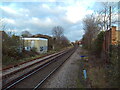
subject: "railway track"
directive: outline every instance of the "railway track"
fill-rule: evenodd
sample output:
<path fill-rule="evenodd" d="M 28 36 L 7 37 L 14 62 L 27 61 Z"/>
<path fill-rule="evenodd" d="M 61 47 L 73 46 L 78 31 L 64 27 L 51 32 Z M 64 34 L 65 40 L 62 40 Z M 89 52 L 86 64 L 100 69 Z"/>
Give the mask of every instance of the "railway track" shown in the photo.
<path fill-rule="evenodd" d="M 7 72 L 5 75 L 5 73 L 3 70 L 4 73 L 2 73 L 2 84 L 3 86 L 7 84 L 15 79 L 21 77 L 19 76 L 23 76 L 23 74 L 27 74 L 27 73 L 32 71 L 34 69 L 38 67 L 43 65 L 56 57 L 57 57 L 62 54 L 66 52 L 68 50 L 64 50 L 62 51 L 61 51 L 57 53 L 47 56 L 46 57 L 35 60 L 32 61 L 24 64 L 17 67 L 14 67 L 9 70 L 11 72 Z"/>
<path fill-rule="evenodd" d="M 40 57 L 27 61 L 23 62 L 19 64 L 15 65 L 5 68 L 1 71 L 3 71 L 3 79 L 5 76 L 5 79 L 7 75 L 8 76 L 16 73 L 17 72 L 21 71 L 21 69 L 23 69 L 22 70 L 30 67 L 38 63 L 42 62 L 46 60 L 47 62 L 48 59 L 53 57 L 59 55 L 59 54 L 64 52 L 64 50 L 57 53 L 53 54 L 52 54 L 42 58 Z M 21 67 L 19 66 L 23 66 L 21 65 L 25 64 L 24 68 L 19 68 Z M 12 71 L 11 69 L 16 68 L 18 67 L 18 69 Z M 9 72 L 4 74 L 4 72 L 5 72 L 9 70 L 11 71 Z M 40 59 L 41 59 L 41 60 L 40 61 Z M 32 64 L 29 64 L 30 63 Z"/>
<path fill-rule="evenodd" d="M 58 70 L 61 65 L 71 56 L 76 49 L 77 48 L 74 48 L 67 50 L 58 54 L 54 56 L 50 57 L 44 61 L 43 59 L 42 64 L 38 65 L 36 65 L 36 67 L 28 72 L 25 73 L 16 78 L 10 82 L 4 85 L 3 85 L 2 89 L 5 90 L 11 88 L 33 88 L 34 90 L 41 87 L 41 85 L 45 82 L 47 78 L 51 76 L 54 72 Z M 41 63 L 40 61 L 39 63 Z"/>

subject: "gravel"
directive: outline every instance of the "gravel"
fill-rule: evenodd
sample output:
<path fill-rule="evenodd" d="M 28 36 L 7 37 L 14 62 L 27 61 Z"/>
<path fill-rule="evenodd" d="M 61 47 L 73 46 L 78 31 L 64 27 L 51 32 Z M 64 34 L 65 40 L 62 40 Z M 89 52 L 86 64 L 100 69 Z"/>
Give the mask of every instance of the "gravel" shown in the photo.
<path fill-rule="evenodd" d="M 24 74 L 25 73 L 26 73 L 41 65 L 50 60 L 51 60 L 51 58 L 44 61 L 45 62 L 38 63 L 28 68 L 22 70 L 18 72 L 13 74 L 13 75 L 8 76 L 2 79 L 2 84 L 4 85 L 8 83 L 9 82 L 10 82 L 16 78 Z M 18 70 L 25 67 L 25 66 L 33 64 L 36 62 L 40 61 L 44 59 L 52 56 L 56 54 L 58 53 L 55 53 L 55 54 L 49 55 L 45 57 L 38 59 L 35 60 L 21 65 L 14 68 L 11 68 L 5 71 L 4 71 L 3 75 L 8 74 L 17 70 L 18 68 Z M 61 52 L 63 52 L 62 50 Z M 54 58 L 53 56 L 52 58 Z M 59 51 L 59 53 L 60 53 L 60 52 Z"/>
<path fill-rule="evenodd" d="M 47 58 L 55 55 L 56 54 L 57 54 L 58 53 L 56 53 L 49 55 L 45 57 L 43 57 L 39 59 L 34 60 L 23 64 L 21 65 L 19 65 L 15 67 L 5 70 L 2 71 L 2 75 L 4 76 L 5 75 L 13 72 L 25 67 L 40 61 Z M 62 52 L 64 51 L 60 51 Z M 58 54 L 59 52 L 60 53 L 59 51 Z"/>
<path fill-rule="evenodd" d="M 79 51 L 80 53 L 80 48 L 78 48 L 68 60 L 63 64 L 59 70 L 55 73 L 46 81 L 42 87 L 43 88 L 78 88 L 77 85 L 77 80 L 79 79 L 78 75 L 79 77 L 79 65 L 80 59 L 80 55 Z"/>

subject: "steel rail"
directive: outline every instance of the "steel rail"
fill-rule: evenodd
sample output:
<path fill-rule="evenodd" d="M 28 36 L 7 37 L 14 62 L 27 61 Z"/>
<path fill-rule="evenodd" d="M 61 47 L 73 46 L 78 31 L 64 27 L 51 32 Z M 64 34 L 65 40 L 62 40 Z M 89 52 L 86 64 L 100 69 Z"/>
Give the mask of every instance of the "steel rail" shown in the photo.
<path fill-rule="evenodd" d="M 70 54 L 66 59 L 64 62 L 63 62 L 57 67 L 52 71 L 51 71 L 49 75 L 48 75 L 41 81 L 35 86 L 33 90 L 35 90 L 39 88 L 50 76 L 54 73 L 63 65 L 65 61 L 69 59 L 72 54 L 73 54 L 75 50 L 71 53 Z"/>
<path fill-rule="evenodd" d="M 32 66 L 45 61 L 53 57 L 55 57 L 55 56 L 60 54 L 64 52 L 65 51 L 63 51 L 56 53 L 56 54 L 49 57 L 43 59 L 43 60 L 35 62 L 35 63 L 29 65 L 19 69 L 7 74 L 1 77 L 4 78 L 5 78 L 16 73 L 21 71 Z M 32 62 L 32 61 L 31 60 L 31 62 Z"/>
<path fill-rule="evenodd" d="M 6 90 L 12 87 L 26 78 L 32 75 L 37 72 L 43 68 L 47 66 L 53 62 L 56 61 L 55 58 L 59 57 L 68 52 L 69 52 L 70 49 L 71 50 L 70 48 L 69 50 L 63 52 L 64 53 L 59 53 L 61 54 L 57 56 L 53 59 L 38 67 L 29 72 L 26 73 L 20 76 L 12 82 L 13 83 L 7 86 L 8 87 L 4 86 L 3 85 L 3 90 Z M 47 78 L 46 77 L 46 79 L 47 79 Z M 45 81 L 45 80 L 44 79 L 44 81 Z"/>

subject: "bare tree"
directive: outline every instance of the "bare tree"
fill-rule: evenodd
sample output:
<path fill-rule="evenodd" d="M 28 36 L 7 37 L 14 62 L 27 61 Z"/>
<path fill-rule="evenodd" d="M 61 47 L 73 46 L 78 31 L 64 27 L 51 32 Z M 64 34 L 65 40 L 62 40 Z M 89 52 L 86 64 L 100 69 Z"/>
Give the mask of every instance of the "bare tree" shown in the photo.
<path fill-rule="evenodd" d="M 64 36 L 64 30 L 61 26 L 57 26 L 52 29 L 53 41 L 53 49 L 57 49 L 60 48 L 58 49 L 69 46 L 69 39 L 68 41 L 67 37 Z"/>
<path fill-rule="evenodd" d="M 52 31 L 53 37 L 57 39 L 57 40 L 61 40 L 60 39 L 64 34 L 63 35 L 64 31 L 64 30 L 61 26 L 57 26 L 55 27 L 54 27 Z"/>
<path fill-rule="evenodd" d="M 28 37 L 32 35 L 29 31 L 22 31 L 21 36 L 24 37 Z"/>
<path fill-rule="evenodd" d="M 113 3 L 109 2 L 102 2 L 101 5 L 102 5 L 102 9 L 98 10 L 97 13 L 98 14 L 97 18 L 102 22 L 101 25 L 103 30 L 106 30 L 108 27 L 109 26 L 110 28 L 111 24 L 117 23 L 115 22 L 118 22 L 117 17 L 116 18 L 118 11 L 117 12 L 117 7 L 116 3 L 111 2 Z"/>
<path fill-rule="evenodd" d="M 1 31 L 3 26 L 2 23 L 3 21 L 1 17 L 0 20 L 0 29 Z"/>
<path fill-rule="evenodd" d="M 61 44 L 64 48 L 65 47 L 69 46 L 70 42 L 67 37 L 63 36 L 61 38 Z"/>
<path fill-rule="evenodd" d="M 90 49 L 92 45 L 92 41 L 97 37 L 97 35 L 101 28 L 100 29 L 99 23 L 100 23 L 93 15 L 89 16 L 91 15 L 85 17 L 87 18 L 84 18 L 83 23 L 84 28 L 83 28 L 85 32 L 84 39 L 85 44 L 86 43 L 87 48 L 89 48 Z"/>
<path fill-rule="evenodd" d="M 4 31 L 6 28 L 5 22 L 3 18 L 0 18 L 0 30 Z"/>

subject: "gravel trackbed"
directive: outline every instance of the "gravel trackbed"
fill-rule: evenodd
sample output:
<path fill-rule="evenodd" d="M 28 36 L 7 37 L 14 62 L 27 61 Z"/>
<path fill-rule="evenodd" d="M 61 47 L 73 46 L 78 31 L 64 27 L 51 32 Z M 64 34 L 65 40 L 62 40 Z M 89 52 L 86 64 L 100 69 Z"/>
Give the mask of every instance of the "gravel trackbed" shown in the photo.
<path fill-rule="evenodd" d="M 79 65 L 80 59 L 80 55 L 79 51 L 80 53 L 80 48 L 78 48 L 68 60 L 62 65 L 60 69 L 47 80 L 42 87 L 43 88 L 79 88 L 77 86 L 77 82 L 79 74 Z"/>

